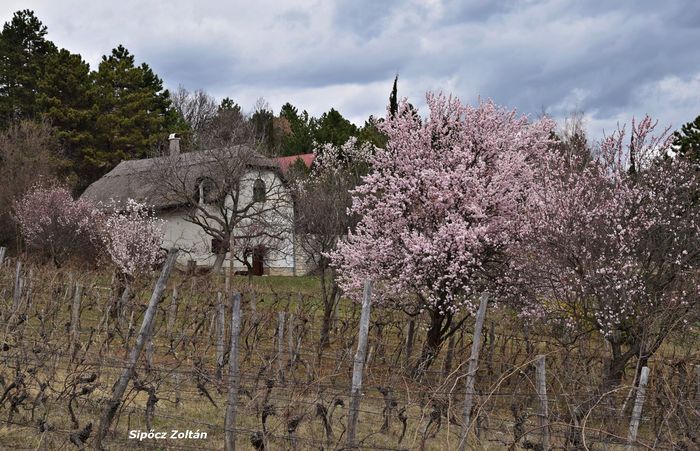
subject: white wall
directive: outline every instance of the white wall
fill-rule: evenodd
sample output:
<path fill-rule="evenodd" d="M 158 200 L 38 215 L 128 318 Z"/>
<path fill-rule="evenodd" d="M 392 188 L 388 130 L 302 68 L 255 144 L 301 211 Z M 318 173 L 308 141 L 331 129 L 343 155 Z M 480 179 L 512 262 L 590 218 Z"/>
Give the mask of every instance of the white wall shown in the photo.
<path fill-rule="evenodd" d="M 246 205 L 253 200 L 253 183 L 259 177 L 264 181 L 267 189 L 265 202 L 255 204 L 252 208 L 264 209 L 261 215 L 279 240 L 275 241 L 265 260 L 265 266 L 271 274 L 292 274 L 295 264 L 294 247 L 292 229 L 293 207 L 290 193 L 276 172 L 268 170 L 251 170 L 242 178 L 239 196 L 239 205 Z M 213 264 L 215 258 L 211 251 L 211 236 L 207 235 L 200 226 L 186 220 L 187 210 L 183 208 L 177 210 L 161 212 L 157 215 L 165 221 L 164 247 L 174 246 L 182 249 L 178 262 L 184 266 L 188 260 L 195 260 L 198 265 L 208 266 Z M 234 269 L 243 271 L 246 267 L 240 262 L 234 260 Z M 269 239 L 260 239 L 258 244 L 273 244 Z M 232 206 L 232 199 L 228 197 L 226 205 Z M 212 212 L 217 211 L 213 206 L 207 209 Z M 243 228 L 251 222 L 243 222 Z M 229 265 L 228 258 L 224 265 Z"/>

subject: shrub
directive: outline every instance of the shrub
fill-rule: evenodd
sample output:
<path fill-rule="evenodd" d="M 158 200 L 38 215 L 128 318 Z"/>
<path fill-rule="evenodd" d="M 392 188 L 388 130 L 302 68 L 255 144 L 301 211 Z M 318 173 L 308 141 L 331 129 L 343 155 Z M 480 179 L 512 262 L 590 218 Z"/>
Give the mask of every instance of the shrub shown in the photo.
<path fill-rule="evenodd" d="M 160 247 L 163 236 L 163 221 L 156 218 L 151 210 L 145 205 L 129 199 L 123 210 L 115 210 L 107 216 L 101 229 L 101 238 L 108 256 L 122 274 L 132 279 L 142 272 L 150 270 L 158 261 L 160 254 Z"/>
<path fill-rule="evenodd" d="M 20 199 L 14 202 L 14 218 L 18 225 L 22 236 L 28 246 L 38 250 L 51 259 L 56 266 L 61 266 L 72 255 L 80 254 L 93 259 L 98 256 L 100 245 L 99 233 L 102 214 L 86 201 L 73 199 L 68 189 L 59 185 L 48 185 L 36 184 Z"/>

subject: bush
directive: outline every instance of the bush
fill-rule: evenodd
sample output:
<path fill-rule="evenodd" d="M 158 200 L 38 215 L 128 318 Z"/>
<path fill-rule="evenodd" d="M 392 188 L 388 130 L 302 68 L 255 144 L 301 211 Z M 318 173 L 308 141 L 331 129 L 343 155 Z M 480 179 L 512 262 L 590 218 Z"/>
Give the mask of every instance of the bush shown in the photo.
<path fill-rule="evenodd" d="M 149 210 L 145 204 L 141 204 L 129 198 L 123 211 L 115 210 L 107 216 L 101 229 L 101 237 L 106 253 L 122 274 L 130 278 L 136 277 L 140 272 L 149 271 L 157 262 L 160 256 L 160 247 L 163 235 L 162 221 L 154 217 L 153 212 Z"/>
<path fill-rule="evenodd" d="M 28 247 L 35 249 L 51 259 L 56 266 L 60 266 L 72 257 L 79 257 L 87 261 L 96 261 L 101 257 L 112 261 L 122 275 L 132 279 L 141 272 L 150 270 L 158 261 L 162 236 L 162 221 L 158 220 L 145 205 L 132 200 L 128 201 L 124 209 L 113 209 L 111 213 L 105 213 L 98 209 L 90 201 L 73 199 L 68 189 L 59 185 L 35 185 L 19 200 L 14 203 L 14 218 Z"/>
<path fill-rule="evenodd" d="M 38 185 L 33 186 L 20 200 L 14 202 L 14 218 L 18 225 L 22 236 L 28 246 L 39 251 L 49 258 L 59 267 L 71 257 L 78 254 L 93 260 L 100 254 L 100 225 L 103 221 L 103 215 L 89 202 L 82 200 L 74 200 L 67 188 L 57 185 Z"/>

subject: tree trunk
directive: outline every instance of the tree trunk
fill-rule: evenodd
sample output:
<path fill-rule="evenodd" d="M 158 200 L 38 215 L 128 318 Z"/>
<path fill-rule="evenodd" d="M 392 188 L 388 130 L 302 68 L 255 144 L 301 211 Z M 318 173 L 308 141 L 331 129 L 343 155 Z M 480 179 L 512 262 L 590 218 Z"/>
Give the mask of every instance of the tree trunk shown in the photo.
<path fill-rule="evenodd" d="M 335 285 L 331 294 L 328 298 L 324 300 L 324 311 L 322 324 L 320 336 L 320 349 L 327 349 L 330 345 L 330 331 L 333 320 L 334 306 L 338 287 Z"/>
<path fill-rule="evenodd" d="M 216 254 L 216 256 L 213 266 L 212 264 L 211 272 L 215 274 L 217 274 L 221 271 L 227 253 L 225 251 L 224 253 L 220 253 Z"/>
<path fill-rule="evenodd" d="M 582 403 L 573 409 L 570 428 L 567 439 L 567 444 L 572 448 L 577 449 L 581 448 L 582 440 L 582 432 L 579 426 L 580 421 L 584 418 L 591 408 L 598 404 L 602 396 L 606 393 L 621 385 L 626 367 L 630 359 L 639 353 L 639 348 L 641 344 L 638 342 L 632 343 L 627 351 L 623 352 L 622 347 L 623 342 L 620 338 L 619 334 L 614 333 L 607 339 L 610 346 L 611 355 L 608 361 L 606 362 L 607 366 L 604 371 L 603 377 L 597 389 L 598 392 L 596 396 L 592 396 Z"/>
<path fill-rule="evenodd" d="M 601 391 L 607 391 L 620 385 L 624 376 L 624 372 L 628 362 L 633 357 L 639 354 L 640 343 L 632 343 L 627 351 L 623 352 L 621 341 L 617 335 L 613 335 L 609 341 L 611 352 L 611 356 L 608 362 L 608 366 L 605 373 L 607 377 L 604 378 L 602 386 L 600 387 Z"/>
<path fill-rule="evenodd" d="M 330 343 L 330 331 L 333 320 L 333 316 L 336 298 L 339 289 L 334 279 L 334 275 L 330 273 L 330 290 L 328 284 L 326 274 L 328 268 L 321 266 L 320 282 L 321 286 L 322 298 L 324 306 L 324 311 L 319 342 L 319 359 L 323 350 L 329 347 Z"/>
<path fill-rule="evenodd" d="M 429 310 L 431 322 L 423 347 L 421 355 L 413 370 L 413 376 L 419 377 L 429 368 L 436 359 L 439 353 L 444 337 L 444 333 L 451 323 L 451 317 L 441 313 L 436 310 Z"/>

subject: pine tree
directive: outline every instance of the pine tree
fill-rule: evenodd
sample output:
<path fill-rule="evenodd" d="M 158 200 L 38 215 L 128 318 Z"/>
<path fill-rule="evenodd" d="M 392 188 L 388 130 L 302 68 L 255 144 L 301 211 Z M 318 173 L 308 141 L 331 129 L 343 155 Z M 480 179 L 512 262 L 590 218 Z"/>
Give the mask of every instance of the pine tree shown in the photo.
<path fill-rule="evenodd" d="M 368 143 L 376 147 L 383 148 L 386 146 L 387 139 L 386 135 L 379 130 L 378 125 L 382 123 L 384 119 L 378 119 L 371 115 L 370 116 L 359 130 L 357 136 L 357 144 L 360 145 Z"/>
<path fill-rule="evenodd" d="M 47 58 L 46 68 L 42 77 L 38 84 L 37 107 L 42 117 L 55 127 L 55 134 L 66 157 L 70 163 L 70 171 L 80 178 L 84 152 L 93 144 L 94 113 L 92 109 L 93 100 L 90 95 L 91 87 L 90 71 L 89 66 L 80 55 L 71 53 L 67 50 L 62 49 Z"/>
<path fill-rule="evenodd" d="M 182 121 L 171 106 L 168 91 L 163 89 L 162 80 L 144 63 L 136 67 L 134 57 L 127 49 L 120 45 L 112 51 L 111 55 L 103 57 L 98 69 L 93 75 L 94 81 L 92 95 L 95 100 L 94 112 L 96 117 L 94 132 L 95 138 L 94 145 L 85 152 L 86 162 L 92 168 L 86 175 L 89 180 L 94 180 L 115 166 L 120 160 L 147 157 L 156 150 L 158 144 L 164 142 L 167 135 L 182 126 Z"/>
<path fill-rule="evenodd" d="M 56 53 L 56 46 L 45 38 L 47 29 L 31 10 L 23 10 L 14 13 L 13 17 L 10 22 L 5 23 L 0 36 L 0 128 L 7 128 L 11 121 L 26 118 L 34 119 L 37 114 L 37 105 L 36 100 L 39 82 L 45 70 L 47 58 Z"/>
<path fill-rule="evenodd" d="M 273 122 L 274 114 L 269 108 L 269 106 L 263 98 L 259 98 L 256 104 L 254 112 L 250 117 L 250 123 L 254 132 L 255 142 L 260 144 L 260 145 L 266 154 L 270 154 L 274 153 L 274 145 Z"/>
<path fill-rule="evenodd" d="M 219 106 L 219 112 L 224 111 L 233 111 L 242 116 L 242 113 L 240 105 L 227 96 L 221 102 Z"/>
<path fill-rule="evenodd" d="M 317 144 L 332 144 L 336 146 L 341 146 L 352 136 L 356 136 L 358 131 L 357 126 L 342 116 L 343 115 L 332 107 L 328 112 L 323 114 L 318 120 L 316 130 L 314 130 L 314 137 Z"/>
<path fill-rule="evenodd" d="M 299 115 L 298 109 L 289 103 L 285 103 L 282 107 L 280 113 L 280 117 L 288 122 L 291 133 L 282 138 L 281 153 L 287 156 L 308 153 L 313 150 L 314 140 L 314 134 L 316 123 L 314 119 L 309 117 L 308 111 L 304 111 Z"/>
<path fill-rule="evenodd" d="M 694 121 L 684 124 L 680 130 L 674 133 L 674 146 L 677 150 L 678 153 L 688 158 L 700 161 L 700 115 Z"/>

